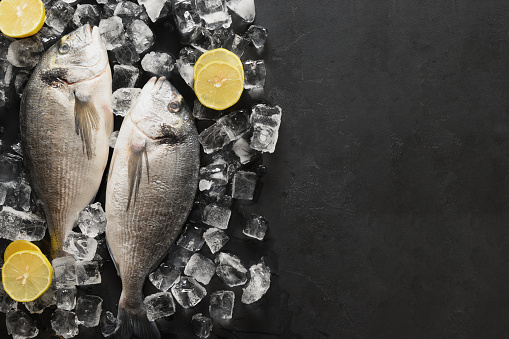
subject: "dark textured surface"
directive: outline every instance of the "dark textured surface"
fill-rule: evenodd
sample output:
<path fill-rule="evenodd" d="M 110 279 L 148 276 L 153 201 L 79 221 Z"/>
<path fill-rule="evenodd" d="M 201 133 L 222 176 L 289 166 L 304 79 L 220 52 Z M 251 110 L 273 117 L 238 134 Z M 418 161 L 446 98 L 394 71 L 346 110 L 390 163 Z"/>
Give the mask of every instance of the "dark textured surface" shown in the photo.
<path fill-rule="evenodd" d="M 283 121 L 276 153 L 263 159 L 268 169 L 259 203 L 239 209 L 245 216 L 254 210 L 270 219 L 270 230 L 263 245 L 248 243 L 248 250 L 269 253 L 279 268 L 267 297 L 247 308 L 227 327 L 236 331 L 224 331 L 216 324 L 214 337 L 251 338 L 492 338 L 505 337 L 509 330 L 509 223 L 507 174 L 509 170 L 509 43 L 509 2 L 501 0 L 404 1 L 400 0 L 288 1 L 257 1 L 257 23 L 268 28 L 266 97 L 283 108 Z M 187 313 L 179 311 L 168 323 L 159 324 L 165 331 L 186 339 L 190 334 Z M 108 309 L 112 310 L 117 294 L 109 296 Z M 113 273 L 107 280 L 116 281 Z"/>

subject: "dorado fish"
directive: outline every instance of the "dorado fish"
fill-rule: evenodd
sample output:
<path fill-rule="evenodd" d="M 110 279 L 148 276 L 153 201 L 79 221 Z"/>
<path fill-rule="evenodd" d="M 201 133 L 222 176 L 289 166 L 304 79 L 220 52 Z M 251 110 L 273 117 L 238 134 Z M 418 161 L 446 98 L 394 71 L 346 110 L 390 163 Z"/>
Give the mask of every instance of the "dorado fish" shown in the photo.
<path fill-rule="evenodd" d="M 125 339 L 135 336 L 139 338 L 161 338 L 155 323 L 148 321 L 143 303 L 142 288 L 147 277 L 164 256 L 180 231 L 191 209 L 197 188 L 199 165 L 199 149 L 198 136 L 194 121 L 180 94 L 167 80 L 152 78 L 143 88 L 139 98 L 123 121 L 116 143 L 110 167 L 106 195 L 106 213 L 107 217 L 106 236 L 108 245 L 122 282 L 122 291 L 118 308 L 118 318 L 121 324 L 116 336 Z"/>
<path fill-rule="evenodd" d="M 107 141 L 113 129 L 113 117 L 111 109 L 111 73 L 106 49 L 103 44 L 97 26 L 92 29 L 88 24 L 65 36 L 45 53 L 36 67 L 23 93 L 20 111 L 20 121 L 22 149 L 30 183 L 37 199 L 42 202 L 51 238 L 51 254 L 53 258 L 63 255 L 62 247 L 67 235 L 72 229 L 80 211 L 94 199 L 100 185 L 102 175 L 108 160 L 109 148 Z"/>

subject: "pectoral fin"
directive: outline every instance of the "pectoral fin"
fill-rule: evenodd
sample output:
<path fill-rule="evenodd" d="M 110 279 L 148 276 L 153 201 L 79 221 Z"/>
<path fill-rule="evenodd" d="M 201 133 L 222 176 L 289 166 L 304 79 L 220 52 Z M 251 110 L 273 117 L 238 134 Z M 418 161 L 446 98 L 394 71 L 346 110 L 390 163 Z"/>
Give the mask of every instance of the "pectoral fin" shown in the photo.
<path fill-rule="evenodd" d="M 129 191 L 128 201 L 126 210 L 128 210 L 132 202 L 134 206 L 136 202 L 137 195 L 139 190 L 140 183 L 142 179 L 143 167 L 143 158 L 145 158 L 145 163 L 147 174 L 147 178 L 149 178 L 149 168 L 148 157 L 146 147 L 144 143 L 141 145 L 137 145 L 131 144 L 129 149 L 128 158 L 128 169 Z"/>
<path fill-rule="evenodd" d="M 99 121 L 99 116 L 92 102 L 90 101 L 84 101 L 76 96 L 75 99 L 75 128 L 76 134 L 81 136 L 83 147 L 83 152 L 87 154 L 88 159 L 91 159 L 93 154 L 92 145 L 92 131 L 96 129 L 98 125 Z"/>

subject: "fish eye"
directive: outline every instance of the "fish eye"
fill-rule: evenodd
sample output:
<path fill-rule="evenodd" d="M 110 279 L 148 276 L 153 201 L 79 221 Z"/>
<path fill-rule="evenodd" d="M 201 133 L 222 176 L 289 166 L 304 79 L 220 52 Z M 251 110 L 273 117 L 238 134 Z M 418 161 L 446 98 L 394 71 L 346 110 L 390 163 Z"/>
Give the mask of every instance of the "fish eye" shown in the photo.
<path fill-rule="evenodd" d="M 64 43 L 59 47 L 59 51 L 61 54 L 65 54 L 69 52 L 70 48 L 69 44 L 65 43 Z"/>
<path fill-rule="evenodd" d="M 180 102 L 178 101 L 173 101 L 169 103 L 168 107 L 169 111 L 174 112 L 174 113 L 179 111 L 180 109 Z"/>

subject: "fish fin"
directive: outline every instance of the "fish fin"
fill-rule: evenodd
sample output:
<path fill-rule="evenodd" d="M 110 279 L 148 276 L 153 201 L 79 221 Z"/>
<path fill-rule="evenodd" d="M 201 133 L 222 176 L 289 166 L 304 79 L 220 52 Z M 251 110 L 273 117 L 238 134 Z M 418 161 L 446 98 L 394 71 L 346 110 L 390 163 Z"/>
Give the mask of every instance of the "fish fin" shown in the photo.
<path fill-rule="evenodd" d="M 82 100 L 77 96 L 75 96 L 75 107 L 74 111 L 75 115 L 75 130 L 76 134 L 81 136 L 83 147 L 83 152 L 87 154 L 88 159 L 92 159 L 92 130 L 97 128 L 99 121 L 99 116 L 92 102 L 86 100 Z"/>
<path fill-rule="evenodd" d="M 129 192 L 128 201 L 126 210 L 129 210 L 131 203 L 135 204 L 141 181 L 142 177 L 143 167 L 143 157 L 145 157 L 146 166 L 147 170 L 147 176 L 149 172 L 149 168 L 147 152 L 144 144 L 142 145 L 131 145 L 129 149 L 128 156 L 128 170 Z"/>
<path fill-rule="evenodd" d="M 129 339 L 133 337 L 147 339 L 160 339 L 161 337 L 159 330 L 155 322 L 149 321 L 146 315 L 146 312 L 141 309 L 137 310 L 133 310 L 123 307 L 120 303 L 118 311 L 118 319 L 120 324 L 115 336 L 116 339 Z"/>

